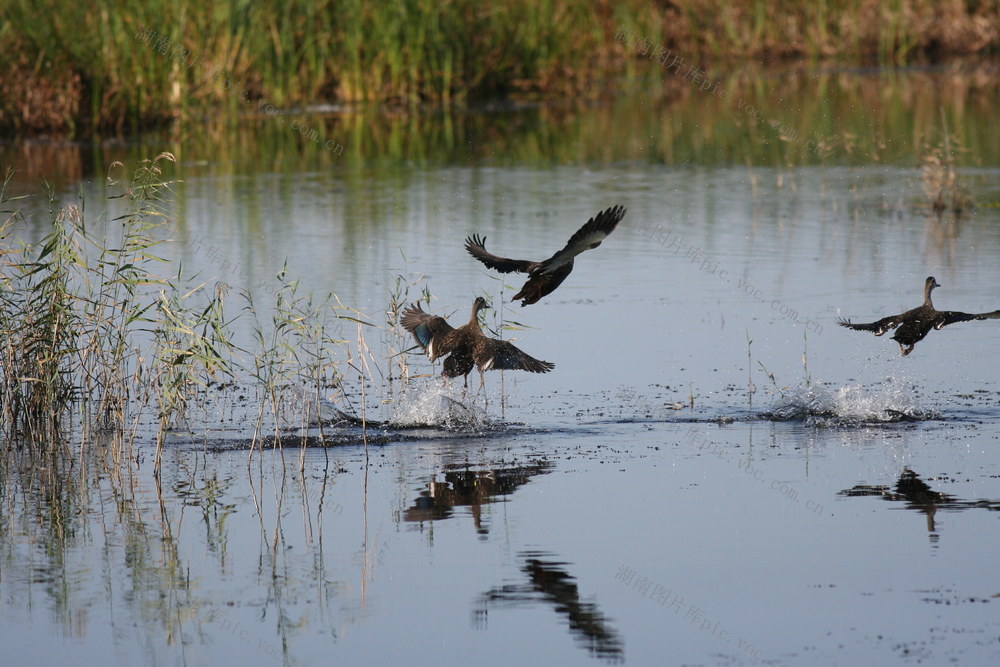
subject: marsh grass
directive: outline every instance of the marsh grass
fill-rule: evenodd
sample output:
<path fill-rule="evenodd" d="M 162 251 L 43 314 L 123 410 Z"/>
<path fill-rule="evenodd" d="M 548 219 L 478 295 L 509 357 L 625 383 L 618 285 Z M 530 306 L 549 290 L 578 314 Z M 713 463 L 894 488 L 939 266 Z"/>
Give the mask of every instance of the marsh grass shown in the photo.
<path fill-rule="evenodd" d="M 338 358 L 346 348 L 347 342 L 343 337 L 342 319 L 355 319 L 334 294 L 330 293 L 317 303 L 311 293 L 301 294 L 299 281 L 289 278 L 286 264 L 276 276 L 280 286 L 276 293 L 269 326 L 263 325 L 252 295 L 247 289 L 241 292 L 246 310 L 252 318 L 252 334 L 255 345 L 252 355 L 250 374 L 258 390 L 258 407 L 250 458 L 256 445 L 259 451 L 263 446 L 264 410 L 269 407 L 274 435 L 273 446 L 283 448 L 282 428 L 296 428 L 300 434 L 300 469 L 304 464 L 304 449 L 307 443 L 306 430 L 314 425 L 319 426 L 320 442 L 325 442 L 323 406 L 331 392 L 333 401 L 348 400 L 343 385 L 344 379 Z"/>
<path fill-rule="evenodd" d="M 111 200 L 124 200 L 124 212 L 105 226 L 110 230 L 118 223 L 118 238 L 98 238 L 88 230 L 83 206 L 71 205 L 56 210 L 50 196 L 50 230 L 39 243 L 7 242 L 10 230 L 5 228 L 2 267 L 4 290 L 0 310 L 0 326 L 5 333 L 4 352 L 0 360 L 2 429 L 8 441 L 23 441 L 39 447 L 54 446 L 67 436 L 67 419 L 78 406 L 79 418 L 75 424 L 84 443 L 95 428 L 124 432 L 132 425 L 131 409 L 140 410 L 151 397 L 151 392 L 135 392 L 144 377 L 175 374 L 193 359 L 179 356 L 166 361 L 163 354 L 152 354 L 148 334 L 156 320 L 171 320 L 170 301 L 161 295 L 174 286 L 150 272 L 151 265 L 163 261 L 151 251 L 157 243 L 151 232 L 164 223 L 161 196 L 171 185 L 161 180 L 161 163 L 174 161 L 172 155 L 165 153 L 142 164 L 120 194 L 109 195 Z M 210 357 L 203 354 L 197 361 L 210 372 L 214 371 Z M 160 359 L 160 366 L 146 367 L 151 355 Z M 108 187 L 113 190 L 123 184 L 111 179 Z M 160 383 L 161 402 L 167 398 Z M 7 225 L 18 218 L 11 213 Z"/>
<path fill-rule="evenodd" d="M 409 354 L 416 352 L 422 354 L 421 348 L 414 342 L 411 334 L 403 329 L 400 323 L 400 317 L 403 310 L 412 303 L 421 301 L 430 306 L 432 295 L 428 286 L 419 287 L 421 281 L 425 281 L 425 275 L 408 272 L 405 268 L 406 258 L 401 249 L 404 266 L 403 273 L 397 274 L 392 285 L 388 291 L 388 303 L 385 313 L 385 323 L 383 341 L 388 365 L 387 369 L 388 393 L 387 400 L 391 400 L 410 383 Z M 419 296 L 414 300 L 411 293 L 419 288 Z"/>
<path fill-rule="evenodd" d="M 370 3 L 363 0 L 285 0 L 274 3 L 235 2 L 194 5 L 157 0 L 141 3 L 55 3 L 41 10 L 31 0 L 9 0 L 0 6 L 0 72 L 0 125 L 26 131 L 55 130 L 72 131 L 87 126 L 116 129 L 181 119 L 201 119 L 216 109 L 243 114 L 262 100 L 281 109 L 324 102 L 388 104 L 411 108 L 424 103 L 447 106 L 500 97 L 553 97 L 598 98 L 607 94 L 615 77 L 640 70 L 650 59 L 614 37 L 623 25 L 652 42 L 683 54 L 689 62 L 735 59 L 762 61 L 795 58 L 821 59 L 834 57 L 897 64 L 957 54 L 996 52 L 1000 43 L 1000 7 L 995 3 L 940 3 L 935 0 L 830 0 L 816 4 L 783 0 L 695 0 L 683 3 L 631 0 L 612 4 L 570 0 L 514 0 L 497 4 L 460 0 L 443 4 L 417 0 Z"/>
<path fill-rule="evenodd" d="M 22 247 L 5 254 L 4 265 L 13 269 L 4 279 L 10 289 L 5 292 L 0 326 L 5 336 L 5 352 L 1 361 L 4 380 L 3 409 L 8 435 L 19 432 L 36 441 L 59 441 L 66 411 L 78 392 L 71 376 L 79 332 L 70 275 L 71 268 L 80 262 L 71 227 L 72 212 L 60 211 L 53 222 L 53 228 L 37 249 Z"/>
<path fill-rule="evenodd" d="M 157 393 L 158 417 L 156 464 L 158 470 L 166 432 L 180 419 L 184 418 L 187 405 L 197 387 L 203 387 L 210 381 L 222 382 L 233 377 L 234 369 L 230 354 L 235 350 L 224 314 L 224 301 L 228 286 L 216 282 L 213 294 L 204 305 L 189 305 L 202 291 L 203 285 L 199 285 L 185 292 L 161 290 L 157 303 L 157 318 L 155 332 L 155 364 L 154 371 Z M 142 375 L 142 365 L 136 367 L 137 381 Z"/>
<path fill-rule="evenodd" d="M 789 385 L 781 386 L 778 382 L 774 374 L 764 365 L 762 361 L 758 360 L 759 371 L 769 380 L 771 386 L 767 390 L 770 395 L 778 400 L 785 400 L 788 393 L 796 391 L 796 388 Z M 801 358 L 803 370 L 803 386 L 805 391 L 812 393 L 814 385 L 813 380 L 808 367 L 808 332 L 803 331 L 803 349 Z M 749 359 L 749 341 L 748 343 L 748 361 Z"/>
<path fill-rule="evenodd" d="M 928 204 L 940 221 L 945 212 L 950 212 L 957 217 L 974 205 L 974 200 L 968 188 L 960 180 L 956 170 L 957 154 L 963 151 L 959 139 L 949 132 L 946 116 L 942 108 L 941 140 L 934 144 L 926 143 L 921 161 L 921 183 Z"/>
<path fill-rule="evenodd" d="M 50 197 L 48 233 L 37 243 L 21 242 L 13 233 L 23 218 L 9 192 L 10 173 L 0 189 L 0 327 L 0 432 L 4 446 L 43 451 L 65 448 L 77 435 L 82 449 L 98 437 L 115 441 L 115 458 L 120 459 L 144 427 L 156 433 L 156 471 L 168 432 L 188 425 L 190 407 L 213 387 L 222 390 L 249 381 L 258 400 L 252 443 L 260 450 L 266 430 L 273 430 L 272 446 L 283 447 L 282 430 L 301 431 L 318 425 L 323 443 L 322 407 L 326 400 L 351 402 L 344 388 L 344 367 L 362 372 L 362 414 L 368 387 L 385 382 L 360 329 L 373 325 L 359 312 L 343 305 L 334 293 L 317 300 L 282 268 L 274 303 L 261 310 L 247 289 L 238 291 L 247 305 L 235 318 L 227 315 L 228 284 L 197 282 L 179 267 L 168 277 L 161 273 L 166 264 L 156 248 L 171 231 L 169 212 L 172 181 L 163 180 L 163 167 L 175 159 L 167 152 L 141 163 L 128 181 L 108 178 L 108 222 L 87 219 L 85 202 L 57 208 Z M 235 330 L 249 323 L 256 348 L 244 351 L 232 342 Z M 359 324 L 358 346 L 352 351 L 342 331 L 345 320 Z M 108 173 L 118 173 L 124 166 L 115 162 Z"/>

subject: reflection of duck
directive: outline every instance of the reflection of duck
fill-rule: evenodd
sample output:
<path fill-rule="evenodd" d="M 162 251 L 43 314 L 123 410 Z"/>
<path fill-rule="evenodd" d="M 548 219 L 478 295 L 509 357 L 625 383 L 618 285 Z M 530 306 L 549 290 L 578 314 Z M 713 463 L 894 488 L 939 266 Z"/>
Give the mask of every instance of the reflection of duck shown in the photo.
<path fill-rule="evenodd" d="M 856 330 L 873 332 L 876 336 L 880 336 L 890 329 L 898 328 L 892 338 L 898 342 L 903 355 L 908 355 L 913 349 L 916 343 L 920 341 L 933 329 L 938 329 L 957 322 L 1000 318 L 1000 310 L 985 313 L 973 314 L 955 311 L 939 311 L 934 308 L 931 299 L 931 293 L 933 289 L 940 286 L 934 277 L 928 277 L 925 282 L 923 305 L 900 314 L 886 317 L 872 323 L 854 324 L 848 319 L 837 320 L 839 325 Z"/>
<path fill-rule="evenodd" d="M 477 533 L 487 535 L 489 530 L 483 516 L 483 506 L 496 501 L 502 496 L 510 495 L 536 475 L 549 472 L 552 466 L 545 461 L 533 465 L 483 470 L 458 469 L 444 470 L 444 481 L 432 480 L 403 514 L 404 521 L 418 523 L 446 519 L 453 516 L 453 507 L 468 507 Z"/>
<path fill-rule="evenodd" d="M 572 271 L 575 257 L 586 250 L 598 247 L 608 235 L 612 233 L 627 211 L 623 206 L 614 206 L 599 213 L 582 226 L 569 240 L 564 248 L 544 261 L 518 260 L 500 257 L 492 254 L 485 249 L 485 238 L 477 235 L 467 237 L 465 247 L 470 254 L 488 267 L 503 273 L 519 272 L 529 274 L 529 278 L 518 293 L 513 297 L 512 301 L 522 299 L 522 307 L 534 303 L 556 289 Z"/>
<path fill-rule="evenodd" d="M 904 469 L 896 485 L 896 491 L 898 496 L 906 500 L 909 508 L 914 509 L 926 515 L 927 519 L 927 528 L 930 533 L 936 530 L 935 517 L 938 505 L 954 500 L 946 494 L 934 491 L 912 470 Z"/>
<path fill-rule="evenodd" d="M 467 388 L 467 376 L 475 365 L 480 372 L 480 388 L 484 387 L 482 373 L 488 370 L 523 370 L 542 374 L 553 369 L 555 364 L 531 357 L 509 342 L 488 337 L 482 332 L 478 319 L 479 310 L 489 307 L 484 298 L 478 296 L 473 305 L 469 322 L 457 328 L 451 327 L 444 318 L 426 313 L 415 303 L 405 310 L 400 321 L 403 327 L 414 335 L 419 344 L 425 349 L 431 361 L 446 355 L 442 375 L 447 378 L 462 376 Z"/>
<path fill-rule="evenodd" d="M 936 530 L 935 517 L 938 506 L 954 509 L 981 507 L 994 508 L 991 503 L 960 501 L 947 494 L 935 491 L 912 470 L 904 468 L 892 492 L 887 486 L 856 485 L 851 489 L 839 492 L 838 495 L 850 497 L 878 495 L 886 500 L 906 503 L 907 508 L 918 511 L 927 517 L 927 530 L 932 533 Z"/>
<path fill-rule="evenodd" d="M 907 468 L 901 473 L 896 485 L 897 494 L 908 501 L 913 507 L 919 507 L 941 503 L 945 503 L 954 499 L 948 495 L 934 490 L 920 478 L 918 474 Z"/>
<path fill-rule="evenodd" d="M 609 626 L 608 621 L 595 603 L 581 600 L 578 587 L 573 576 L 566 571 L 566 563 L 552 559 L 551 554 L 528 552 L 519 555 L 523 560 L 520 570 L 528 576 L 529 582 L 520 584 L 508 584 L 489 590 L 480 597 L 481 608 L 476 612 L 476 620 L 485 627 L 490 606 L 498 606 L 502 604 L 522 605 L 526 602 L 538 601 L 551 604 L 556 611 L 566 617 L 570 631 L 579 642 L 585 645 L 593 656 L 612 662 L 624 662 L 624 648 L 623 641 L 615 630 Z"/>

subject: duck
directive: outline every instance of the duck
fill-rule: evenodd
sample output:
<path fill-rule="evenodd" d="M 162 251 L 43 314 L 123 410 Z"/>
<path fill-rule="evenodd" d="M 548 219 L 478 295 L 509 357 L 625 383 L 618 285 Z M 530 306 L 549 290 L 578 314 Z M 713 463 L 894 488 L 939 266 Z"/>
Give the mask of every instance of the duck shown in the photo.
<path fill-rule="evenodd" d="M 934 289 L 941 286 L 934 277 L 926 277 L 924 288 L 924 304 L 900 314 L 886 317 L 871 323 L 852 323 L 849 319 L 841 318 L 837 323 L 842 326 L 859 331 L 870 331 L 879 337 L 891 329 L 897 329 L 892 337 L 898 343 L 903 356 L 909 355 L 913 351 L 915 344 L 924 339 L 933 328 L 939 330 L 945 326 L 959 322 L 1000 318 L 1000 310 L 984 313 L 967 313 L 956 311 L 939 311 L 933 306 L 931 294 Z"/>
<path fill-rule="evenodd" d="M 483 373 L 488 370 L 523 370 L 534 373 L 545 373 L 554 369 L 555 363 L 539 360 L 527 354 L 508 341 L 487 337 L 479 325 L 479 311 L 491 307 L 483 297 L 477 297 L 473 303 L 469 322 L 454 329 L 443 317 L 426 313 L 418 303 L 414 303 L 403 312 L 400 321 L 403 328 L 413 334 L 418 344 L 424 349 L 431 361 L 447 355 L 444 361 L 442 376 L 448 378 L 463 376 L 464 388 L 468 388 L 467 378 L 473 367 L 477 367 L 480 373 L 480 391 L 484 385 Z"/>
<path fill-rule="evenodd" d="M 471 256 L 490 268 L 506 274 L 514 272 L 529 274 L 528 279 L 511 301 L 521 300 L 521 307 L 535 303 L 552 292 L 566 279 L 573 269 L 575 257 L 584 251 L 598 247 L 615 229 L 628 210 L 624 206 L 618 205 L 602 211 L 590 219 L 570 238 L 565 247 L 546 260 L 538 261 L 510 259 L 491 254 L 485 247 L 486 236 L 472 235 L 466 238 L 465 247 Z"/>

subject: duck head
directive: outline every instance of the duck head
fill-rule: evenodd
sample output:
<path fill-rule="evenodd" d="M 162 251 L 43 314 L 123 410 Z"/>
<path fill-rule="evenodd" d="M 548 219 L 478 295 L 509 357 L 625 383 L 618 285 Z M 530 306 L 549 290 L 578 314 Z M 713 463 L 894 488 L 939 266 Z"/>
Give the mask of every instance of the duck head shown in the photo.
<path fill-rule="evenodd" d="M 941 286 L 932 275 L 926 279 L 925 284 L 925 304 L 931 304 L 931 293 L 933 289 Z"/>
<path fill-rule="evenodd" d="M 473 304 L 470 320 L 470 324 L 478 325 L 478 319 L 480 310 L 491 308 L 489 304 L 483 297 L 477 297 Z"/>

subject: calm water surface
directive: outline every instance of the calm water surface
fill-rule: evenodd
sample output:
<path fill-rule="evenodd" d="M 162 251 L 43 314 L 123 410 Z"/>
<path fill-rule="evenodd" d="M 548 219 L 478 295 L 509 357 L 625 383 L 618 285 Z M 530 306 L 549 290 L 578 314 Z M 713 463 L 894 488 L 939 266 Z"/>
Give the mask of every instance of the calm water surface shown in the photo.
<path fill-rule="evenodd" d="M 1000 659 L 996 531 L 1000 499 L 1000 330 L 994 321 L 963 323 L 931 334 L 906 358 L 891 340 L 836 327 L 838 316 L 866 322 L 919 305 L 928 274 L 944 285 L 933 294 L 938 308 L 979 312 L 1000 308 L 1000 165 L 993 145 L 971 146 L 959 173 L 979 205 L 961 218 L 932 216 L 924 204 L 912 119 L 886 109 L 897 157 L 867 161 L 845 151 L 820 161 L 790 159 L 802 149 L 792 140 L 776 162 L 768 151 L 733 157 L 742 140 L 716 136 L 697 150 L 731 159 L 670 159 L 661 138 L 677 117 L 697 129 L 702 95 L 671 107 L 658 96 L 633 96 L 564 120 L 531 110 L 492 115 L 498 127 L 552 128 L 520 138 L 560 146 L 559 160 L 519 157 L 525 146 L 500 138 L 491 159 L 477 140 L 466 158 L 398 159 L 388 147 L 384 158 L 284 159 L 215 158 L 192 142 L 179 155 L 175 190 L 172 259 L 272 304 L 281 267 L 317 294 L 332 292 L 380 325 L 399 275 L 412 301 L 427 287 L 435 310 L 461 323 L 477 294 L 492 300 L 487 323 L 517 322 L 502 334 L 557 369 L 547 375 L 488 373 L 485 394 L 464 400 L 477 417 L 471 427 L 441 425 L 448 398 L 462 400 L 461 391 L 418 376 L 402 396 L 370 386 L 369 417 L 410 425 L 373 428 L 367 454 L 355 427 L 334 427 L 344 446 L 247 453 L 241 422 L 209 400 L 210 436 L 173 433 L 158 482 L 152 475 L 152 438 L 137 444 L 134 460 L 108 466 L 99 453 L 50 461 L 15 452 L 3 463 L 0 523 L 0 633 L 9 664 L 442 664 L 466 655 L 483 664 L 991 664 Z M 512 257 L 542 258 L 557 250 L 588 217 L 619 202 L 630 210 L 602 247 L 579 258 L 573 273 L 555 293 L 527 309 L 507 302 L 520 281 L 501 282 L 464 253 L 464 236 L 483 233 L 491 250 Z M 70 202 L 79 181 L 92 202 L 101 200 L 104 166 L 66 177 L 58 196 Z M 995 132 L 995 122 L 970 102 L 959 132 L 969 138 Z M 918 84 L 904 76 L 885 90 L 898 105 L 922 110 Z M 654 154 L 640 157 L 611 142 L 603 159 L 595 147 L 627 130 L 613 120 L 636 118 L 630 143 Z M 806 108 L 821 89 L 800 80 L 790 101 L 767 109 Z M 383 366 L 391 335 L 369 334 L 374 362 Z M 578 160 L 560 139 L 569 124 L 583 136 Z M 412 374 L 437 373 L 423 357 L 411 357 Z M 743 127 L 717 108 L 714 128 Z M 92 159 L 99 164 L 117 149 L 101 148 Z M 220 428 L 236 434 L 219 447 Z"/>

